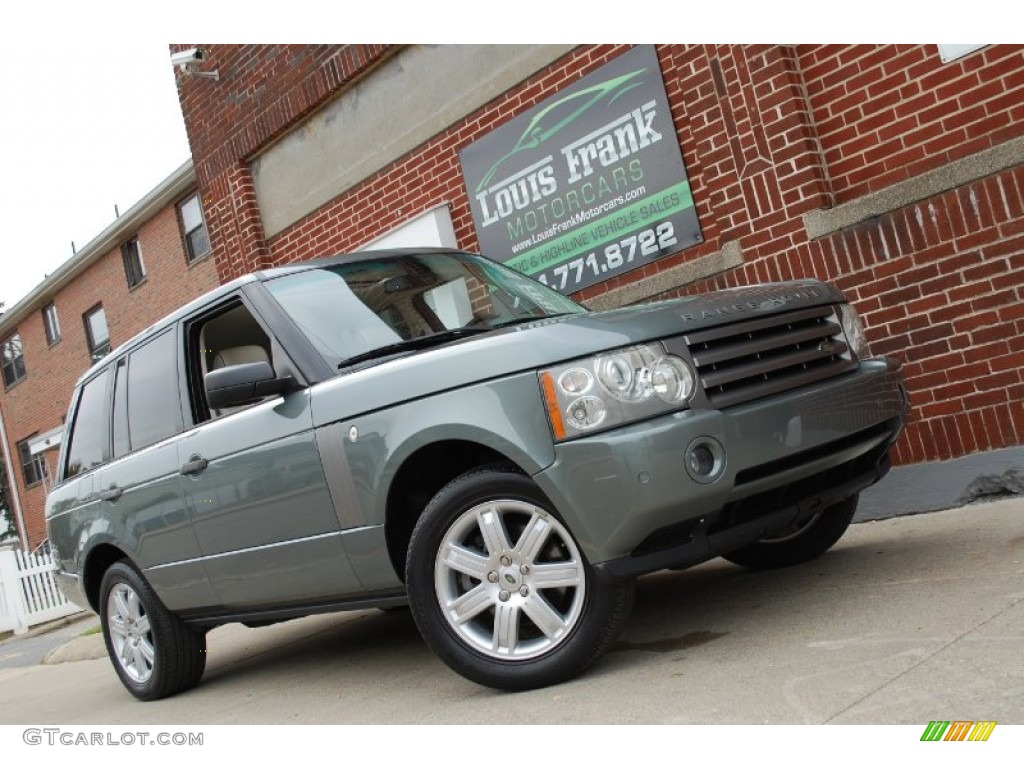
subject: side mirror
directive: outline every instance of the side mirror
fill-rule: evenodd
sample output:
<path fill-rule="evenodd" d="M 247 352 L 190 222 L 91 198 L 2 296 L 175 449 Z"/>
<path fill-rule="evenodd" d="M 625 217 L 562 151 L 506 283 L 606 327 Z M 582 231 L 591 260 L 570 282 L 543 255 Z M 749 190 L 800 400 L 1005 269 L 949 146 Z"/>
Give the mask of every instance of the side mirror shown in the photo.
<path fill-rule="evenodd" d="M 296 382 L 292 377 L 276 378 L 275 373 L 270 363 L 263 361 L 229 366 L 209 372 L 204 376 L 204 387 L 208 405 L 212 409 L 219 409 L 250 404 L 270 395 L 283 395 L 295 388 Z"/>

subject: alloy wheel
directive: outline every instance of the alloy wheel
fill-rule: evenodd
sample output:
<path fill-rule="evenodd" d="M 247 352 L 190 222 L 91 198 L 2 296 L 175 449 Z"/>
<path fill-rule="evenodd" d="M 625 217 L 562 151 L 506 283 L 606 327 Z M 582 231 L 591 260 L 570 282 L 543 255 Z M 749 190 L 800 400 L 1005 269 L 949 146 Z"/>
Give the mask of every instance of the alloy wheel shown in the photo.
<path fill-rule="evenodd" d="M 155 652 L 149 618 L 135 590 L 125 583 L 118 583 L 110 591 L 107 602 L 107 614 L 110 637 L 115 657 L 118 663 L 130 679 L 138 683 L 146 683 L 152 675 L 155 657 Z"/>
<path fill-rule="evenodd" d="M 570 637 L 582 614 L 587 587 L 584 560 L 565 527 L 542 508 L 520 500 L 502 499 L 483 502 L 465 511 L 451 524 L 438 549 L 434 567 L 436 597 L 449 626 L 461 640 L 486 656 L 506 661 L 531 659 L 552 651 Z"/>

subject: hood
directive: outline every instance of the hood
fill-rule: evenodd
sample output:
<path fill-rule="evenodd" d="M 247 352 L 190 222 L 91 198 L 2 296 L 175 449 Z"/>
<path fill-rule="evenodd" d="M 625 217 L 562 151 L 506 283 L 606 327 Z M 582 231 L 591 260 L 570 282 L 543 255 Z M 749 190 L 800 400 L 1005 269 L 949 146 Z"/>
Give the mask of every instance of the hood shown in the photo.
<path fill-rule="evenodd" d="M 338 376 L 317 386 L 317 399 L 324 397 L 343 405 L 345 414 L 353 416 L 443 391 L 540 368 L 626 346 L 674 336 L 695 330 L 801 308 L 845 301 L 841 293 L 831 285 L 815 281 L 796 281 L 739 288 L 624 308 L 553 318 L 506 328 L 416 352 L 360 370 Z M 330 406 L 324 412 L 341 413 Z"/>

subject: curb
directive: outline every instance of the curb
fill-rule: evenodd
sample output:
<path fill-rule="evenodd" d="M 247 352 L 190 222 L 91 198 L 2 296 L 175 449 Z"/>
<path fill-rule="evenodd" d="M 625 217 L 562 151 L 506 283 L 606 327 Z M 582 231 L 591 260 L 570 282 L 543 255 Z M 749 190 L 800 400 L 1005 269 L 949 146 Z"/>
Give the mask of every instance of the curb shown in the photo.
<path fill-rule="evenodd" d="M 64 663 L 99 659 L 107 656 L 106 646 L 102 633 L 98 633 L 93 635 L 81 636 L 73 638 L 47 653 L 40 663 L 44 665 L 52 665 Z"/>
<path fill-rule="evenodd" d="M 83 609 L 77 613 L 58 619 L 35 626 L 22 634 L 6 633 L 0 633 L 0 645 L 12 641 L 30 639 L 55 631 L 71 624 L 76 623 L 85 619 L 90 615 L 91 611 L 87 611 Z"/>
<path fill-rule="evenodd" d="M 30 629 L 25 634 L 15 635 L 11 639 L 25 639 L 37 637 L 59 629 L 87 618 L 91 612 L 83 609 L 77 613 L 53 621 L 38 625 Z"/>

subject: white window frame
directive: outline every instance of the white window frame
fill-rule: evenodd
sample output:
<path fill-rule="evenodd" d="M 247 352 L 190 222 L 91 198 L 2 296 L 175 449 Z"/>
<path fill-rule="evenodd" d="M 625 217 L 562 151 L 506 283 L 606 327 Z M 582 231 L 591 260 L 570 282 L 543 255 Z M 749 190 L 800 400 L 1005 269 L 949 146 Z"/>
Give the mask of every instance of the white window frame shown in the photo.
<path fill-rule="evenodd" d="M 141 245 L 138 236 L 133 236 L 122 245 L 121 250 L 126 279 L 129 289 L 133 289 L 145 282 L 147 276 L 145 266 L 143 261 Z M 133 275 L 138 278 L 133 282 Z"/>
<path fill-rule="evenodd" d="M 54 346 L 61 340 L 61 336 L 59 320 L 55 302 L 51 301 L 43 307 L 42 312 L 45 335 L 49 346 Z"/>
<path fill-rule="evenodd" d="M 24 346 L 19 333 L 16 331 L 0 342 L 0 365 L 1 369 L 0 373 L 5 389 L 12 387 L 27 376 L 27 369 L 24 358 Z M 5 363 L 2 352 L 8 349 L 9 362 Z M 13 377 L 9 382 L 7 372 L 9 368 L 13 373 Z M 18 356 L 14 355 L 15 339 L 17 344 Z M 21 374 L 18 376 L 18 363 L 20 359 Z"/>
<path fill-rule="evenodd" d="M 111 350 L 110 331 L 109 322 L 106 317 L 105 310 L 102 303 L 96 305 L 82 315 L 85 327 L 88 350 L 92 361 L 95 362 L 106 356 Z M 107 338 L 104 344 L 97 345 L 96 341 L 93 337 L 92 326 L 88 320 L 98 312 L 102 312 L 103 316 L 104 324 L 107 330 Z"/>
<path fill-rule="evenodd" d="M 181 200 L 176 206 L 179 223 L 181 229 L 186 258 L 190 264 L 202 258 L 210 253 L 212 249 L 209 235 L 209 231 L 202 208 L 200 194 L 196 192 Z M 201 228 L 205 230 L 207 247 L 203 253 L 193 253 L 190 235 Z M 194 200 L 199 214 L 200 224 L 189 230 L 186 226 L 184 208 Z"/>

